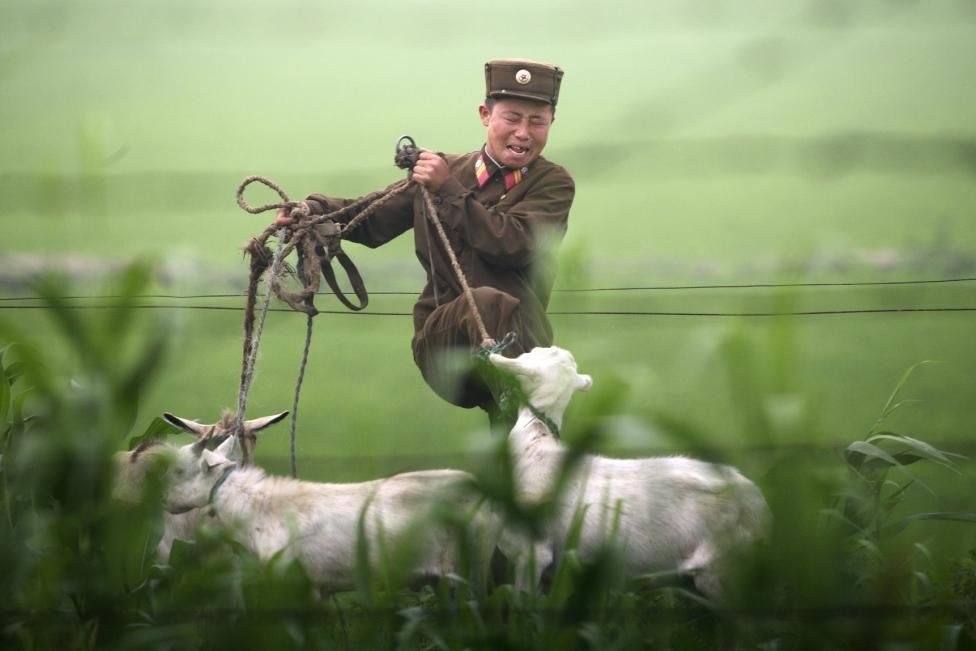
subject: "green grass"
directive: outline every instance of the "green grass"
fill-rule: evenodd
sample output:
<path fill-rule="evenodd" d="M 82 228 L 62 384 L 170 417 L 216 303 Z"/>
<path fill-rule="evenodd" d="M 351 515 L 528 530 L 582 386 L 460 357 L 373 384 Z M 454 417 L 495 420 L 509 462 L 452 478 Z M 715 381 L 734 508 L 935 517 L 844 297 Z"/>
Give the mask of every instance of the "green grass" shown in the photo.
<path fill-rule="evenodd" d="M 965 334 L 972 317 L 966 312 L 774 317 L 553 315 L 559 344 L 573 350 L 583 370 L 592 374 L 597 384 L 623 382 L 619 415 L 643 424 L 644 434 L 622 434 L 617 447 L 680 449 L 683 442 L 654 433 L 653 419 L 660 411 L 687 421 L 711 443 L 735 448 L 755 439 L 739 401 L 741 392 L 802 407 L 805 420 L 781 422 L 770 434 L 774 443 L 829 443 L 846 439 L 870 425 L 879 405 L 903 370 L 924 359 L 943 362 L 918 372 L 909 390 L 919 404 L 894 417 L 900 426 L 938 440 L 964 442 L 972 435 L 968 411 L 976 386 L 972 373 L 975 352 Z M 410 317 L 338 313 L 317 316 L 310 365 L 304 382 L 299 431 L 299 458 L 457 454 L 486 447 L 485 416 L 478 410 L 459 410 L 441 402 L 421 381 L 409 352 Z M 176 343 L 163 371 L 140 408 L 143 423 L 166 410 L 191 418 L 215 420 L 221 408 L 235 406 L 241 355 L 241 311 L 146 310 L 144 320 L 170 319 Z M 654 292 L 584 295 L 558 294 L 553 309 L 739 312 L 964 304 L 970 292 L 965 284 L 941 286 L 803 290 L 784 298 L 768 290 Z M 248 410 L 253 415 L 290 409 L 304 331 L 304 320 L 297 314 L 274 312 L 269 315 Z M 18 321 L 35 333 L 50 331 L 44 312 L 17 311 Z M 269 459 L 283 456 L 288 438 L 283 432 L 268 436 L 259 454 Z M 380 297 L 378 310 L 408 311 L 411 297 Z M 725 368 L 732 362 L 749 366 L 742 373 Z M 64 374 L 75 364 L 65 350 Z M 319 305 L 334 307 L 334 302 L 323 296 Z"/>
<path fill-rule="evenodd" d="M 695 649 L 725 644 L 773 643 L 784 648 L 900 642 L 924 649 L 937 641 L 951 649 L 970 645 L 976 541 L 972 461 L 935 450 L 929 442 L 951 454 L 962 441 L 937 442 L 926 419 L 946 406 L 929 403 L 958 377 L 949 364 L 922 364 L 898 373 L 872 406 L 862 402 L 843 416 L 853 431 L 828 432 L 833 410 L 804 384 L 803 373 L 813 361 L 841 370 L 839 361 L 807 354 L 810 327 L 780 319 L 719 324 L 692 350 L 709 352 L 691 363 L 673 343 L 688 335 L 672 322 L 654 345 L 664 364 L 686 369 L 699 394 L 728 399 L 694 409 L 671 402 L 687 377 L 654 378 L 655 365 L 633 357 L 629 364 L 583 365 L 599 379 L 592 392 L 575 399 L 564 438 L 573 449 L 641 451 L 648 443 L 736 464 L 762 487 L 775 515 L 769 545 L 757 546 L 733 566 L 724 603 L 709 603 L 683 588 L 658 586 L 651 577 L 627 577 L 612 545 L 588 560 L 577 557 L 571 535 L 546 593 L 518 593 L 503 576 L 484 585 L 453 576 L 425 589 L 409 590 L 401 583 L 406 566 L 394 564 L 389 575 L 358 568 L 356 591 L 326 600 L 311 597 L 312 587 L 299 567 L 274 558 L 263 562 L 228 541 L 223 532 L 204 527 L 193 545 L 177 544 L 168 566 L 154 564 L 149 553 L 158 534 L 159 488 L 151 481 L 145 502 L 126 506 L 112 500 L 110 454 L 143 429 L 145 414 L 176 366 L 189 369 L 178 390 L 186 397 L 207 397 L 205 365 L 180 363 L 182 355 L 203 359 L 173 323 L 133 305 L 131 297 L 146 293 L 147 270 L 135 270 L 109 288 L 124 306 L 112 310 L 75 310 L 57 295 L 64 283 L 43 284 L 47 321 L 0 322 L 0 358 L 0 560 L 5 643 L 15 648 L 144 648 L 162 644 L 178 648 L 433 648 L 515 649 L 628 647 L 635 644 Z M 315 478 L 351 480 L 447 461 L 478 473 L 475 491 L 506 513 L 515 513 L 499 441 L 480 430 L 477 449 L 453 454 L 443 431 L 429 432 L 427 451 L 411 455 L 408 423 L 431 416 L 424 405 L 410 405 L 419 417 L 397 419 L 397 455 L 345 457 L 338 447 L 371 453 L 372 434 L 389 432 L 390 409 L 377 409 L 374 384 L 395 385 L 395 364 L 375 364 L 387 378 L 358 383 L 348 374 L 337 376 L 311 401 L 326 424 L 347 437 L 324 443 L 339 454 L 304 455 Z M 220 342 L 220 315 L 189 313 L 200 344 Z M 259 463 L 275 468 L 273 434 L 259 445 Z M 327 397 L 339 395 L 351 410 L 361 409 L 347 428 L 348 411 L 330 411 Z M 450 508 L 418 527 L 453 521 Z M 614 330 L 613 337 L 588 338 L 599 348 L 626 333 Z M 260 374 L 262 384 L 276 384 L 273 369 Z M 538 525 L 540 512 L 525 510 L 523 517 Z M 854 370 L 863 380 L 881 369 Z M 938 340 L 938 329 L 923 321 L 921 326 Z M 170 349 L 169 365 L 158 353 Z"/>

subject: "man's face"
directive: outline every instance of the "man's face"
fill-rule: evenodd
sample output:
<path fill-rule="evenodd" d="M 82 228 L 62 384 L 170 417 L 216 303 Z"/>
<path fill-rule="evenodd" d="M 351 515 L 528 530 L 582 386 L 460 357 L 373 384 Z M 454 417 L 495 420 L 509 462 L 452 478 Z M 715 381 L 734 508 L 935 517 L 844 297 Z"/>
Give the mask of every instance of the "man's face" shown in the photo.
<path fill-rule="evenodd" d="M 547 104 L 515 99 L 500 99 L 495 101 L 491 109 L 484 104 L 479 107 L 480 116 L 486 128 L 488 153 L 499 163 L 510 168 L 520 168 L 528 165 L 541 155 L 547 142 L 549 130 L 553 119 L 553 108 Z"/>

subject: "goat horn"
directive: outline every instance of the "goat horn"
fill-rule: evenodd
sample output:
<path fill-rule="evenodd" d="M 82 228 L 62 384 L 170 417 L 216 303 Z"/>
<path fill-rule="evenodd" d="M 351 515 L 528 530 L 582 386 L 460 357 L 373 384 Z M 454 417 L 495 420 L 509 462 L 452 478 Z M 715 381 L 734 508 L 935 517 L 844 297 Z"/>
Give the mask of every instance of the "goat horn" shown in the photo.
<path fill-rule="evenodd" d="M 245 433 L 254 433 L 264 429 L 284 419 L 289 413 L 287 410 L 278 414 L 249 420 L 244 423 L 244 429 Z"/>
<path fill-rule="evenodd" d="M 176 416 L 168 412 L 164 412 L 163 418 L 172 425 L 196 436 L 204 436 L 208 434 L 212 426 L 205 425 Z"/>

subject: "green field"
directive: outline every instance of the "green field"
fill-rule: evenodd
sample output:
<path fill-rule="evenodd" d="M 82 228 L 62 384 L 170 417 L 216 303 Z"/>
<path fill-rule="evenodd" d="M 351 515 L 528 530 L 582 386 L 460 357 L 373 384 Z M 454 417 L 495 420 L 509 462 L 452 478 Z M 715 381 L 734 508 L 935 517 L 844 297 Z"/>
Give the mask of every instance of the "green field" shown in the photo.
<path fill-rule="evenodd" d="M 487 11 L 444 3 L 376 3 L 377 19 L 355 6 L 250 3 L 244 12 L 227 3 L 128 4 L 99 1 L 83 8 L 68 2 L 25 6 L 3 3 L 0 163 L 2 249 L 8 296 L 26 295 L 21 280 L 36 263 L 64 264 L 77 277 L 69 293 L 98 293 L 85 271 L 146 255 L 161 264 L 159 293 L 175 295 L 240 292 L 247 278 L 238 247 L 269 220 L 241 212 L 232 201 L 237 181 L 255 172 L 277 179 L 294 197 L 315 191 L 352 196 L 381 187 L 401 176 L 391 164 L 392 145 L 401 132 L 444 151 L 471 150 L 482 142 L 476 115 L 483 59 L 515 53 L 558 62 L 568 72 L 547 155 L 570 168 L 579 186 L 557 286 L 562 289 L 647 286 L 940 279 L 976 276 L 973 47 L 976 17 L 957 3 L 863 3 L 857 6 L 756 2 L 720 10 L 697 3 L 614 3 L 606 8 L 554 2 L 497 8 L 518 16 L 516 33 L 483 33 Z M 964 313 L 802 316 L 787 322 L 761 318 L 553 315 L 557 337 L 597 379 L 620 376 L 630 387 L 624 414 L 644 423 L 651 408 L 682 414 L 724 445 L 749 439 L 735 415 L 736 390 L 722 371 L 718 352 L 730 332 L 747 332 L 758 356 L 756 391 L 795 394 L 816 412 L 816 427 L 802 438 L 829 441 L 859 433 L 903 371 L 921 360 L 944 360 L 919 377 L 912 425 L 939 439 L 964 440 L 972 434 L 965 408 L 975 393 L 971 316 Z M 444 406 L 422 385 L 409 357 L 409 317 L 368 316 L 370 311 L 409 312 L 412 297 L 378 292 L 417 292 L 423 281 L 408 235 L 378 251 L 349 248 L 375 294 L 368 315 L 324 315 L 318 318 L 301 433 L 306 456 L 365 456 L 462 451 L 478 444 L 483 417 Z M 911 307 L 976 307 L 972 283 L 910 286 L 556 293 L 552 311 L 723 312 Z M 153 317 L 173 318 L 177 342 L 168 370 L 142 409 L 145 421 L 164 408 L 205 420 L 235 401 L 241 314 L 159 310 Z M 252 410 L 287 408 L 303 331 L 300 317 L 274 314 L 263 346 Z M 235 305 L 238 299 L 155 301 L 159 304 Z M 649 435 L 628 446 L 667 448 L 678 443 Z M 4 314 L 33 326 L 41 313 L 9 310 Z M 262 453 L 277 458 L 287 443 L 270 439 Z M 251 203 L 270 198 L 255 188 Z M 322 307 L 342 308 L 325 296 Z"/>
<path fill-rule="evenodd" d="M 476 115 L 483 59 L 513 53 L 556 61 L 568 72 L 547 155 L 570 168 L 579 186 L 557 286 L 561 289 L 831 281 L 850 282 L 962 278 L 976 275 L 973 47 L 976 15 L 953 2 L 838 4 L 753 2 L 719 11 L 698 3 L 614 3 L 606 8 L 554 2 L 497 7 L 519 17 L 514 32 L 484 34 L 487 11 L 441 3 L 377 3 L 378 20 L 353 6 L 250 2 L 245 12 L 224 3 L 139 4 L 62 2 L 31 6 L 3 3 L 0 129 L 1 252 L 8 296 L 30 295 L 21 283 L 36 264 L 64 265 L 76 277 L 69 294 L 98 294 L 91 271 L 146 255 L 160 264 L 159 294 L 178 295 L 240 292 L 247 278 L 238 247 L 269 220 L 237 210 L 232 192 L 244 174 L 261 173 L 277 180 L 295 197 L 317 190 L 352 197 L 400 178 L 391 161 L 393 143 L 402 132 L 444 151 L 471 150 L 482 142 Z M 575 351 L 582 366 L 597 378 L 618 377 L 630 387 L 623 413 L 649 428 L 622 441 L 629 447 L 678 447 L 645 424 L 652 409 L 681 415 L 724 446 L 750 440 L 736 413 L 737 388 L 723 371 L 720 350 L 731 333 L 745 333 L 755 354 L 756 392 L 793 396 L 815 413 L 803 440 L 834 441 L 862 431 L 904 369 L 922 360 L 942 360 L 911 387 L 924 402 L 905 416 L 913 429 L 939 439 L 961 441 L 972 435 L 966 408 L 976 392 L 970 313 L 808 316 L 791 319 L 670 316 L 558 315 L 560 311 L 724 312 L 912 307 L 975 307 L 973 283 L 905 286 L 557 293 L 552 304 L 558 343 Z M 310 457 L 416 455 L 481 448 L 482 415 L 444 406 L 422 385 L 409 357 L 409 317 L 369 316 L 370 312 L 410 312 L 411 295 L 383 296 L 384 291 L 416 292 L 423 281 L 408 235 L 379 251 L 349 247 L 375 295 L 368 314 L 319 316 L 301 426 L 302 452 Z M 164 408 L 205 420 L 235 402 L 241 314 L 158 310 L 153 318 L 173 318 L 177 352 L 142 411 L 145 422 Z M 270 321 L 251 404 L 254 412 L 288 408 L 302 336 L 301 318 L 275 313 Z M 239 299 L 171 300 L 155 304 L 241 306 Z M 6 316 L 42 328 L 41 313 L 7 310 Z M 288 445 L 271 437 L 261 453 L 276 459 Z M 252 204 L 269 197 L 254 189 Z M 326 296 L 321 306 L 342 309 Z"/>
<path fill-rule="evenodd" d="M 120 447 L 164 410 L 208 422 L 236 403 L 241 357 L 242 313 L 243 297 L 247 271 L 239 247 L 271 219 L 242 212 L 233 201 L 237 183 L 251 173 L 274 178 L 295 198 L 314 192 L 356 197 L 402 178 L 392 163 L 393 144 L 404 132 L 426 147 L 449 152 L 474 150 L 483 142 L 476 111 L 483 91 L 482 62 L 493 57 L 522 56 L 555 62 L 567 71 L 546 156 L 568 167 L 578 188 L 550 310 L 558 344 L 571 350 L 596 387 L 574 399 L 567 425 L 570 439 L 584 428 L 574 418 L 610 401 L 599 449 L 616 454 L 693 452 L 736 462 L 762 485 L 775 486 L 787 460 L 809 479 L 840 465 L 838 449 L 867 434 L 905 371 L 918 363 L 885 427 L 969 456 L 976 455 L 972 413 L 976 386 L 976 9 L 962 0 L 833 2 L 567 1 L 464 3 L 430 0 L 347 3 L 298 1 L 0 2 L 0 319 L 46 345 L 45 357 L 65 386 L 82 364 L 34 296 L 30 279 L 38 268 L 65 270 L 64 294 L 104 296 L 106 273 L 138 258 L 154 261 L 156 278 L 139 314 L 145 329 L 163 322 L 172 343 L 163 366 L 139 404 L 134 432 L 114 432 Z M 415 468 L 451 465 L 477 469 L 493 444 L 484 414 L 443 404 L 423 383 L 410 357 L 411 304 L 424 281 L 408 235 L 376 251 L 348 245 L 373 295 L 365 313 L 349 314 L 330 296 L 322 295 L 298 422 L 298 474 L 312 480 L 353 480 Z M 269 316 L 247 414 L 255 416 L 290 408 L 304 333 L 302 316 L 277 310 Z M 932 492 L 914 495 L 905 509 L 976 511 L 976 465 L 960 461 L 961 474 L 931 472 Z M 931 522 L 918 538 L 950 557 L 976 548 L 974 526 Z M 288 472 L 288 435 L 281 425 L 262 440 L 257 460 L 277 472 Z M 108 329 L 113 313 L 100 308 L 78 311 L 82 320 Z M 78 306 L 102 306 L 112 299 L 78 299 Z M 254 187 L 251 204 L 273 199 Z"/>

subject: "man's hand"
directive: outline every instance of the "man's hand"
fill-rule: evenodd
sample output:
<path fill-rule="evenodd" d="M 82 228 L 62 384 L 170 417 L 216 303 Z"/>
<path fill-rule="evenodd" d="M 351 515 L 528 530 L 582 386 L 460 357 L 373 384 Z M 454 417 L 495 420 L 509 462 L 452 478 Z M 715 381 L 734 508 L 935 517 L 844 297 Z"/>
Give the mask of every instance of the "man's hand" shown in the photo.
<path fill-rule="evenodd" d="M 294 221 L 290 215 L 290 209 L 283 207 L 279 207 L 275 216 L 274 224 L 279 227 L 285 227 L 291 225 Z"/>
<path fill-rule="evenodd" d="M 446 161 L 440 156 L 428 150 L 422 150 L 419 155 L 417 162 L 413 169 L 411 178 L 431 192 L 437 192 L 443 184 L 450 176 L 449 170 Z"/>

